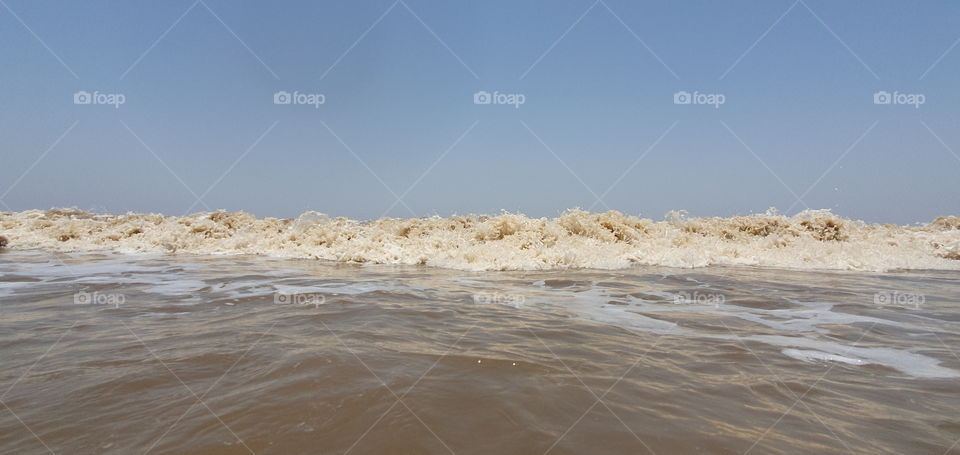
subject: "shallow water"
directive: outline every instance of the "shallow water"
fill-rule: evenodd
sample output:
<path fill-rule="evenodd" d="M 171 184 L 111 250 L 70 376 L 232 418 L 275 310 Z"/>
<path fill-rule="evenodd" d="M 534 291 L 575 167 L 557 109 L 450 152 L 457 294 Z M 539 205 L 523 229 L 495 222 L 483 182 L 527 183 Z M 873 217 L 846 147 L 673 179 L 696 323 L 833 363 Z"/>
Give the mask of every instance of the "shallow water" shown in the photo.
<path fill-rule="evenodd" d="M 249 256 L 178 256 L 8 251 L 0 253 L 0 401 L 0 451 L 7 453 L 518 453 L 943 453 L 960 450 L 960 272 L 922 271 L 879 274 L 798 271 L 744 267 L 711 267 L 693 270 L 643 266 L 614 271 L 468 272 L 420 266 L 358 265 Z"/>

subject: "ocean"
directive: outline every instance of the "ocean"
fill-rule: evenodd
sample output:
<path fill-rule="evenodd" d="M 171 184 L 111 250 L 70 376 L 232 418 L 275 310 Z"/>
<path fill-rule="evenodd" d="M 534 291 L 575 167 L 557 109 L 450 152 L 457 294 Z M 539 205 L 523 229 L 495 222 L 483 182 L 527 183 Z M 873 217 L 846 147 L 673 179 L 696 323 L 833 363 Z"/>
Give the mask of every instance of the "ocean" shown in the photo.
<path fill-rule="evenodd" d="M 73 210 L 0 212 L 0 232 L 9 242 L 0 252 L 0 403 L 0 451 L 7 453 L 184 453 L 188 454 L 385 453 L 594 453 L 879 453 L 944 454 L 960 450 L 960 218 L 944 217 L 922 226 L 869 225 L 824 212 L 727 218 L 688 218 L 677 212 L 663 221 L 572 211 L 550 220 L 513 214 L 359 222 L 310 212 L 290 221 L 222 211 L 179 217 L 140 214 L 101 215 Z"/>

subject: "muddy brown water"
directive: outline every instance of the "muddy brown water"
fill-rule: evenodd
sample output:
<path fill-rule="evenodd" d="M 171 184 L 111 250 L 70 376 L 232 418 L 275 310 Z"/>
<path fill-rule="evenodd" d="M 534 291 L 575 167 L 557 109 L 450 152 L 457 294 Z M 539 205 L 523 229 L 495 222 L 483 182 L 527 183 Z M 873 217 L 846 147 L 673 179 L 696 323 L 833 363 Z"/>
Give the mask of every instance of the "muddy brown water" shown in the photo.
<path fill-rule="evenodd" d="M 914 272 L 871 274 L 722 267 L 687 269 L 644 267 L 613 271 L 491 272 L 473 273 L 418 266 L 360 266 L 254 257 L 168 256 L 10 251 L 0 253 L 0 453 L 184 453 L 188 454 L 395 453 L 513 454 L 698 453 L 960 453 L 960 272 Z"/>

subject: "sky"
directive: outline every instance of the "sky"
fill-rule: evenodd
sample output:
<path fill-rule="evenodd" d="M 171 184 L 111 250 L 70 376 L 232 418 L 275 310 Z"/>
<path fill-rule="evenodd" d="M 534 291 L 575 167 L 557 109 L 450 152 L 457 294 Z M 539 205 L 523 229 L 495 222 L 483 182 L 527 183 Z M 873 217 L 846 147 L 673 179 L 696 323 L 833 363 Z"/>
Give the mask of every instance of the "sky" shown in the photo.
<path fill-rule="evenodd" d="M 52 1 L 0 0 L 0 211 L 71 207 L 98 212 L 157 212 L 172 215 L 219 209 L 288 218 L 309 210 L 358 219 L 511 212 L 552 217 L 574 207 L 661 219 L 669 210 L 687 210 L 691 216 L 728 216 L 762 213 L 771 207 L 790 215 L 806 209 L 830 209 L 842 216 L 872 222 L 908 224 L 960 213 L 960 1 L 628 1 L 624 0 L 484 1 L 373 0 L 369 1 Z"/>

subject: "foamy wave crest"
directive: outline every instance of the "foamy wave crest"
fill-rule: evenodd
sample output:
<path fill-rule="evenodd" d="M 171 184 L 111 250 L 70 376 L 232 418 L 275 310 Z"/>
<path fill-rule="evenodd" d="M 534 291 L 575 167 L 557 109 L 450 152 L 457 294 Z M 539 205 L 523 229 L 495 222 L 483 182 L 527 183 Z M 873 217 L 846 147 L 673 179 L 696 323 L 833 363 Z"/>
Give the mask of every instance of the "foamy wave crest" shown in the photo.
<path fill-rule="evenodd" d="M 715 218 L 687 218 L 683 212 L 671 212 L 664 221 L 658 222 L 615 212 L 590 213 L 574 208 L 551 220 L 507 213 L 497 216 L 463 216 L 404 219 L 385 218 L 365 223 L 308 211 L 296 219 L 257 218 L 247 213 L 218 211 L 178 217 L 151 214 L 101 215 L 70 209 L 0 212 L 0 232 L 8 239 L 8 248 L 68 251 L 109 250 L 127 252 L 210 254 L 251 254 L 362 263 L 419 264 L 466 270 L 538 270 L 572 268 L 622 269 L 637 264 L 688 267 L 715 265 L 753 265 L 809 269 L 842 269 L 876 271 L 903 269 L 960 269 L 960 216 L 941 217 L 925 226 L 870 225 L 836 216 L 828 211 L 809 211 L 790 217 L 773 214 Z"/>

